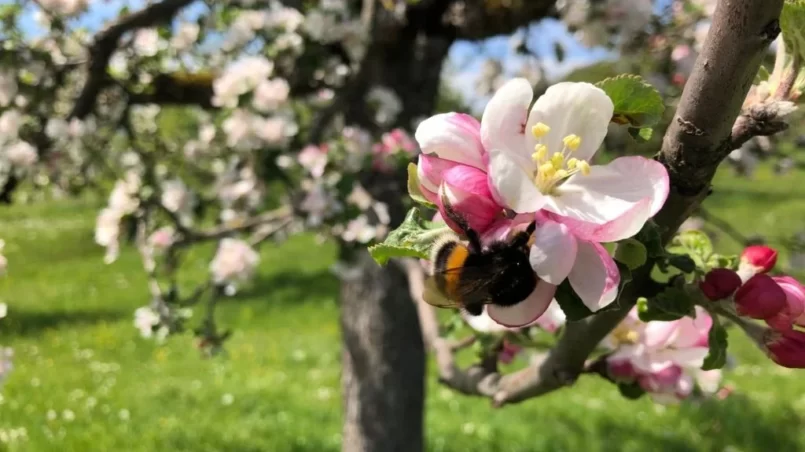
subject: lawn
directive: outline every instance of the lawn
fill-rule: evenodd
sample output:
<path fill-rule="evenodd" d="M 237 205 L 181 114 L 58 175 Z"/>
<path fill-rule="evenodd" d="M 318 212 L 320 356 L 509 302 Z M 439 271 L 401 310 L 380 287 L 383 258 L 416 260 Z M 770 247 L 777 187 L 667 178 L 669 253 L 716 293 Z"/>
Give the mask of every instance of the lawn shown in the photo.
<path fill-rule="evenodd" d="M 336 451 L 340 449 L 339 333 L 337 323 L 337 280 L 328 272 L 336 251 L 330 245 L 318 246 L 310 237 L 298 237 L 278 247 L 264 246 L 258 280 L 220 306 L 221 323 L 237 330 L 228 345 L 228 357 L 201 359 L 189 335 L 175 337 L 161 345 L 140 338 L 132 323 L 134 309 L 147 303 L 147 292 L 139 261 L 132 249 L 125 249 L 119 261 L 107 266 L 102 263 L 103 250 L 92 242 L 92 226 L 98 204 L 86 200 L 0 208 L 0 235 L 6 242 L 11 275 L 0 281 L 0 301 L 9 304 L 9 316 L 0 323 L 0 343 L 14 347 L 15 368 L 0 393 L 0 450 L 21 451 Z M 805 380 L 796 373 L 772 365 L 736 333 L 732 338 L 736 365 L 724 379 L 737 389 L 727 400 L 689 403 L 674 407 L 656 406 L 646 399 L 626 401 L 609 384 L 592 377 L 581 378 L 576 387 L 496 411 L 485 400 L 463 397 L 439 386 L 431 374 L 429 378 L 426 426 L 428 451 L 644 451 L 649 449 L 734 451 L 805 450 Z M 803 172 L 793 172 L 781 178 L 762 170 L 753 181 L 733 178 L 724 170 L 707 205 L 709 211 L 731 221 L 744 234 L 762 233 L 775 240 L 805 228 L 805 188 Z M 206 253 L 194 255 L 193 273 L 204 273 Z M 739 250 L 739 245 L 724 237 L 717 242 L 720 249 Z"/>

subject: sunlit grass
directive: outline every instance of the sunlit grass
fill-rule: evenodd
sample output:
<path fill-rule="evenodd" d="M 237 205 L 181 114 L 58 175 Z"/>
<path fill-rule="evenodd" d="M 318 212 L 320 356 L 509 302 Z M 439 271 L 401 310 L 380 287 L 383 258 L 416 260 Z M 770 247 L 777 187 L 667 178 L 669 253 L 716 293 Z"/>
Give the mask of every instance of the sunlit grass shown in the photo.
<path fill-rule="evenodd" d="M 3 388 L 0 406 L 0 449 L 35 451 L 334 451 L 340 449 L 341 413 L 339 379 L 340 342 L 337 320 L 337 282 L 328 270 L 336 252 L 331 245 L 318 246 L 308 237 L 295 238 L 279 247 L 265 246 L 258 280 L 219 307 L 222 326 L 235 328 L 225 358 L 201 359 L 190 335 L 175 337 L 162 346 L 140 338 L 132 323 L 134 309 L 147 303 L 148 297 L 139 261 L 132 249 L 125 249 L 118 263 L 103 265 L 103 251 L 92 242 L 92 227 L 97 206 L 86 201 L 36 206 L 17 206 L 0 210 L 0 237 L 6 240 L 11 275 L 0 281 L 0 301 L 9 304 L 9 317 L 0 323 L 0 343 L 14 347 L 16 367 Z M 737 365 L 724 379 L 737 390 L 726 400 L 659 408 L 648 400 L 626 401 L 609 384 L 592 377 L 583 377 L 574 388 L 497 411 L 486 400 L 470 398 L 448 391 L 429 376 L 426 428 L 429 451 L 619 451 L 672 450 L 789 451 L 805 449 L 805 380 L 797 373 L 772 366 L 738 334 L 732 336 Z M 797 184 L 805 174 L 793 173 L 780 178 L 762 171 L 753 182 L 720 174 L 714 195 L 706 203 L 711 212 L 731 221 L 742 233 L 779 237 L 805 228 L 805 185 Z M 206 272 L 207 249 L 193 254 L 189 279 Z M 739 246 L 722 237 L 719 248 L 736 251 Z"/>

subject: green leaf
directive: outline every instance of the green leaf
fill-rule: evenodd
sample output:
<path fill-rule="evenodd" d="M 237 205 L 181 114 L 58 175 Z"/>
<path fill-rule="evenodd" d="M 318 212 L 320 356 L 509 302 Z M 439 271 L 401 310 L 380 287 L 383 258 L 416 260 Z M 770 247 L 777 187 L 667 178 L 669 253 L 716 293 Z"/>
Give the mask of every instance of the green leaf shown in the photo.
<path fill-rule="evenodd" d="M 703 232 L 696 230 L 691 230 L 682 233 L 675 236 L 668 248 L 668 252 L 674 254 L 681 254 L 688 255 L 695 263 L 696 267 L 704 269 L 713 252 L 712 244 L 708 236 Z"/>
<path fill-rule="evenodd" d="M 646 300 L 638 305 L 638 313 L 641 320 L 645 322 L 656 320 L 665 321 L 676 320 L 686 316 L 695 318 L 695 312 L 694 299 L 682 287 L 670 286 L 652 298 Z"/>
<path fill-rule="evenodd" d="M 711 255 L 706 264 L 708 269 L 721 268 L 726 268 L 730 269 L 737 270 L 739 262 L 739 256 L 736 255 L 726 256 L 718 254 Z"/>
<path fill-rule="evenodd" d="M 659 227 L 653 220 L 649 220 L 635 237 L 638 240 L 645 246 L 647 252 L 647 256 L 651 258 L 659 258 L 665 256 L 666 253 L 662 243 L 662 239 Z"/>
<path fill-rule="evenodd" d="M 632 400 L 638 399 L 643 396 L 645 392 L 636 381 L 632 383 L 619 383 L 617 384 L 619 391 L 623 397 Z"/>
<path fill-rule="evenodd" d="M 642 128 L 629 128 L 628 132 L 633 139 L 640 143 L 648 142 L 653 135 L 653 129 L 648 127 Z"/>
<path fill-rule="evenodd" d="M 657 90 L 638 75 L 624 74 L 600 81 L 596 85 L 605 91 L 614 104 L 614 114 L 611 121 L 620 124 L 628 124 L 632 127 L 642 128 L 658 123 L 662 116 L 665 107 L 662 98 Z"/>
<path fill-rule="evenodd" d="M 424 206 L 431 208 L 436 208 L 435 204 L 427 200 L 422 193 L 420 187 L 417 170 L 417 165 L 410 162 L 407 168 L 408 176 L 407 187 L 409 195 L 414 201 Z"/>
<path fill-rule="evenodd" d="M 424 220 L 417 208 L 412 208 L 408 213 L 403 223 L 396 229 L 388 234 L 383 242 L 368 248 L 371 255 L 378 264 L 383 265 L 391 258 L 400 257 L 415 257 L 426 259 L 430 258 L 430 252 L 433 244 L 451 230 L 442 223 L 436 223 Z"/>
<path fill-rule="evenodd" d="M 720 369 L 726 364 L 728 344 L 728 337 L 726 329 L 722 326 L 717 316 L 713 315 L 713 323 L 708 334 L 709 353 L 705 358 L 702 366 L 702 370 L 709 370 Z"/>
<path fill-rule="evenodd" d="M 680 270 L 685 273 L 693 273 L 696 269 L 696 262 L 689 256 L 685 254 L 679 255 L 674 254 L 669 256 L 667 262 L 670 265 Z"/>
<path fill-rule="evenodd" d="M 638 268 L 647 262 L 647 250 L 644 244 L 633 238 L 631 238 L 618 242 L 614 258 L 615 260 L 624 264 L 631 270 Z"/>
<path fill-rule="evenodd" d="M 800 60 L 805 59 L 805 0 L 786 0 L 780 18 L 780 26 L 782 30 L 782 38 L 784 42 L 786 51 L 790 55 L 798 55 Z"/>

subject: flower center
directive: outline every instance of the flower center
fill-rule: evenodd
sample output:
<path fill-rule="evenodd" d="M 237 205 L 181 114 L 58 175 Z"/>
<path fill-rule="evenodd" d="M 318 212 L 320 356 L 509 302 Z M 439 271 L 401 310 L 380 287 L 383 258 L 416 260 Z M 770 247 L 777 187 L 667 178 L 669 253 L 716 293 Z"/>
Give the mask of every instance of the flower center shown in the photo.
<path fill-rule="evenodd" d="M 636 331 L 630 328 L 625 324 L 621 324 L 612 331 L 612 337 L 614 341 L 618 345 L 624 344 L 625 345 L 629 345 L 636 344 L 639 339 L 639 333 Z"/>
<path fill-rule="evenodd" d="M 572 134 L 563 138 L 563 147 L 561 151 L 551 153 L 547 146 L 542 143 L 542 139 L 550 130 L 549 126 L 540 122 L 533 126 L 531 131 L 538 142 L 531 157 L 537 168 L 533 175 L 534 184 L 543 194 L 551 194 L 558 185 L 573 174 L 580 173 L 587 176 L 590 172 L 590 166 L 588 162 L 571 156 L 572 153 L 578 149 L 581 143 L 581 139 L 578 135 Z"/>

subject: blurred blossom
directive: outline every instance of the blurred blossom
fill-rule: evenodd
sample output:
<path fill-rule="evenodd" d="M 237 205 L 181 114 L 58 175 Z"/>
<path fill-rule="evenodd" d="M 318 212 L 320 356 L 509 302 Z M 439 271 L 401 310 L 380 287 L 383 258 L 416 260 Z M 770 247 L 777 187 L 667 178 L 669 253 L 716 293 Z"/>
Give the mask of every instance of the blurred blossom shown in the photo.
<path fill-rule="evenodd" d="M 313 145 L 307 145 L 298 155 L 298 163 L 307 170 L 313 178 L 320 178 L 324 173 L 325 168 L 328 162 L 328 155 L 326 145 L 319 146 Z"/>
<path fill-rule="evenodd" d="M 33 165 L 37 161 L 38 157 L 36 149 L 30 143 L 23 141 L 18 142 L 6 147 L 3 151 L 7 160 L 14 166 L 22 168 L 27 168 Z"/>
<path fill-rule="evenodd" d="M 248 56 L 242 58 L 227 66 L 224 73 L 213 82 L 214 96 L 212 100 L 213 105 L 221 107 L 233 108 L 238 105 L 239 96 L 251 91 L 270 76 L 274 66 L 272 62 L 261 56 Z"/>
<path fill-rule="evenodd" d="M 366 215 L 362 214 L 348 222 L 344 231 L 341 235 L 342 239 L 347 242 L 355 242 L 363 244 L 367 244 L 379 236 L 384 229 L 377 226 L 373 226 Z"/>
<path fill-rule="evenodd" d="M 554 298 L 545 313 L 536 320 L 536 325 L 551 333 L 555 332 L 566 323 L 566 316 L 556 300 Z"/>
<path fill-rule="evenodd" d="M 369 209 L 372 205 L 373 199 L 370 193 L 365 190 L 359 183 L 355 183 L 352 190 L 348 196 L 347 201 L 358 207 L 361 211 L 365 211 Z"/>
<path fill-rule="evenodd" d="M 303 181 L 303 189 L 307 189 L 307 194 L 300 204 L 300 209 L 308 214 L 307 224 L 312 227 L 316 227 L 322 224 L 323 220 L 341 208 L 330 192 L 329 193 L 321 182 Z"/>
<path fill-rule="evenodd" d="M 379 86 L 375 86 L 367 93 L 367 100 L 375 106 L 375 120 L 380 124 L 390 124 L 402 110 L 402 104 L 400 100 L 394 92 L 387 88 Z"/>
<path fill-rule="evenodd" d="M 15 72 L 11 71 L 0 70 L 0 107 L 7 107 L 13 102 L 18 90 L 18 86 Z"/>
<path fill-rule="evenodd" d="M 292 54 L 297 55 L 302 54 L 304 42 L 303 38 L 298 33 L 281 33 L 274 41 L 274 46 L 277 51 L 282 52 L 289 52 Z"/>
<path fill-rule="evenodd" d="M 262 112 L 268 112 L 278 109 L 288 98 L 290 88 L 287 82 L 281 78 L 277 78 L 270 80 L 264 80 L 256 87 L 252 101 L 254 108 Z"/>
<path fill-rule="evenodd" d="M 192 218 L 192 211 L 194 202 L 194 198 L 192 193 L 182 181 L 177 179 L 165 181 L 162 185 L 162 190 L 161 201 L 163 206 L 168 210 L 179 215 L 180 221 L 188 225 Z"/>
<path fill-rule="evenodd" d="M 628 40 L 635 39 L 642 30 L 649 24 L 653 15 L 653 0 L 607 0 L 604 23 L 609 27 L 614 28 L 619 28 L 620 34 L 623 39 Z"/>
<path fill-rule="evenodd" d="M 96 220 L 95 233 L 95 242 L 100 245 L 106 248 L 106 254 L 103 260 L 108 264 L 114 262 L 118 256 L 119 250 L 120 223 L 122 217 L 120 211 L 109 208 L 106 208 L 101 211 Z"/>
<path fill-rule="evenodd" d="M 304 23 L 305 18 L 297 9 L 286 7 L 279 3 L 272 3 L 269 15 L 267 19 L 267 25 L 271 27 L 281 29 L 287 32 L 295 32 Z"/>
<path fill-rule="evenodd" d="M 175 237 L 175 231 L 172 227 L 166 226 L 156 230 L 149 236 L 148 241 L 150 246 L 157 250 L 163 250 L 167 248 L 173 244 Z"/>
<path fill-rule="evenodd" d="M 199 34 L 200 28 L 198 24 L 190 22 L 184 22 L 180 24 L 176 33 L 171 40 L 171 46 L 175 49 L 180 51 L 189 48 L 197 39 Z"/>
<path fill-rule="evenodd" d="M 160 324 L 160 315 L 150 307 L 145 306 L 137 309 L 134 314 L 134 325 L 139 331 L 142 337 L 147 339 L 153 337 L 155 328 Z"/>
<path fill-rule="evenodd" d="M 213 276 L 214 281 L 218 284 L 225 282 L 232 282 L 236 280 L 245 280 L 251 277 L 259 261 L 259 254 L 251 248 L 249 244 L 241 240 L 230 238 L 225 238 L 220 241 L 217 252 L 210 264 L 210 270 Z"/>
<path fill-rule="evenodd" d="M 263 11 L 258 11 L 249 10 L 242 11 L 232 23 L 229 28 L 223 44 L 224 50 L 231 50 L 247 43 L 255 37 L 255 31 L 265 27 L 267 18 L 267 13 Z"/>
<path fill-rule="evenodd" d="M 136 30 L 134 37 L 133 44 L 134 51 L 139 55 L 145 57 L 151 57 L 156 55 L 159 50 L 159 35 L 157 30 L 152 28 L 145 29 Z"/>
<path fill-rule="evenodd" d="M 139 201 L 136 197 L 137 192 L 139 191 L 141 182 L 139 176 L 132 172 L 128 172 L 123 179 L 117 181 L 110 195 L 108 205 L 110 209 L 120 212 L 122 214 L 132 214 L 139 206 Z"/>
<path fill-rule="evenodd" d="M 70 16 L 83 11 L 87 7 L 91 0 L 40 0 L 36 3 L 47 12 L 65 16 Z"/>
<path fill-rule="evenodd" d="M 11 109 L 4 112 L 0 117 L 0 143 L 9 142 L 15 140 L 18 135 L 18 131 L 23 119 L 20 113 L 16 109 Z"/>

